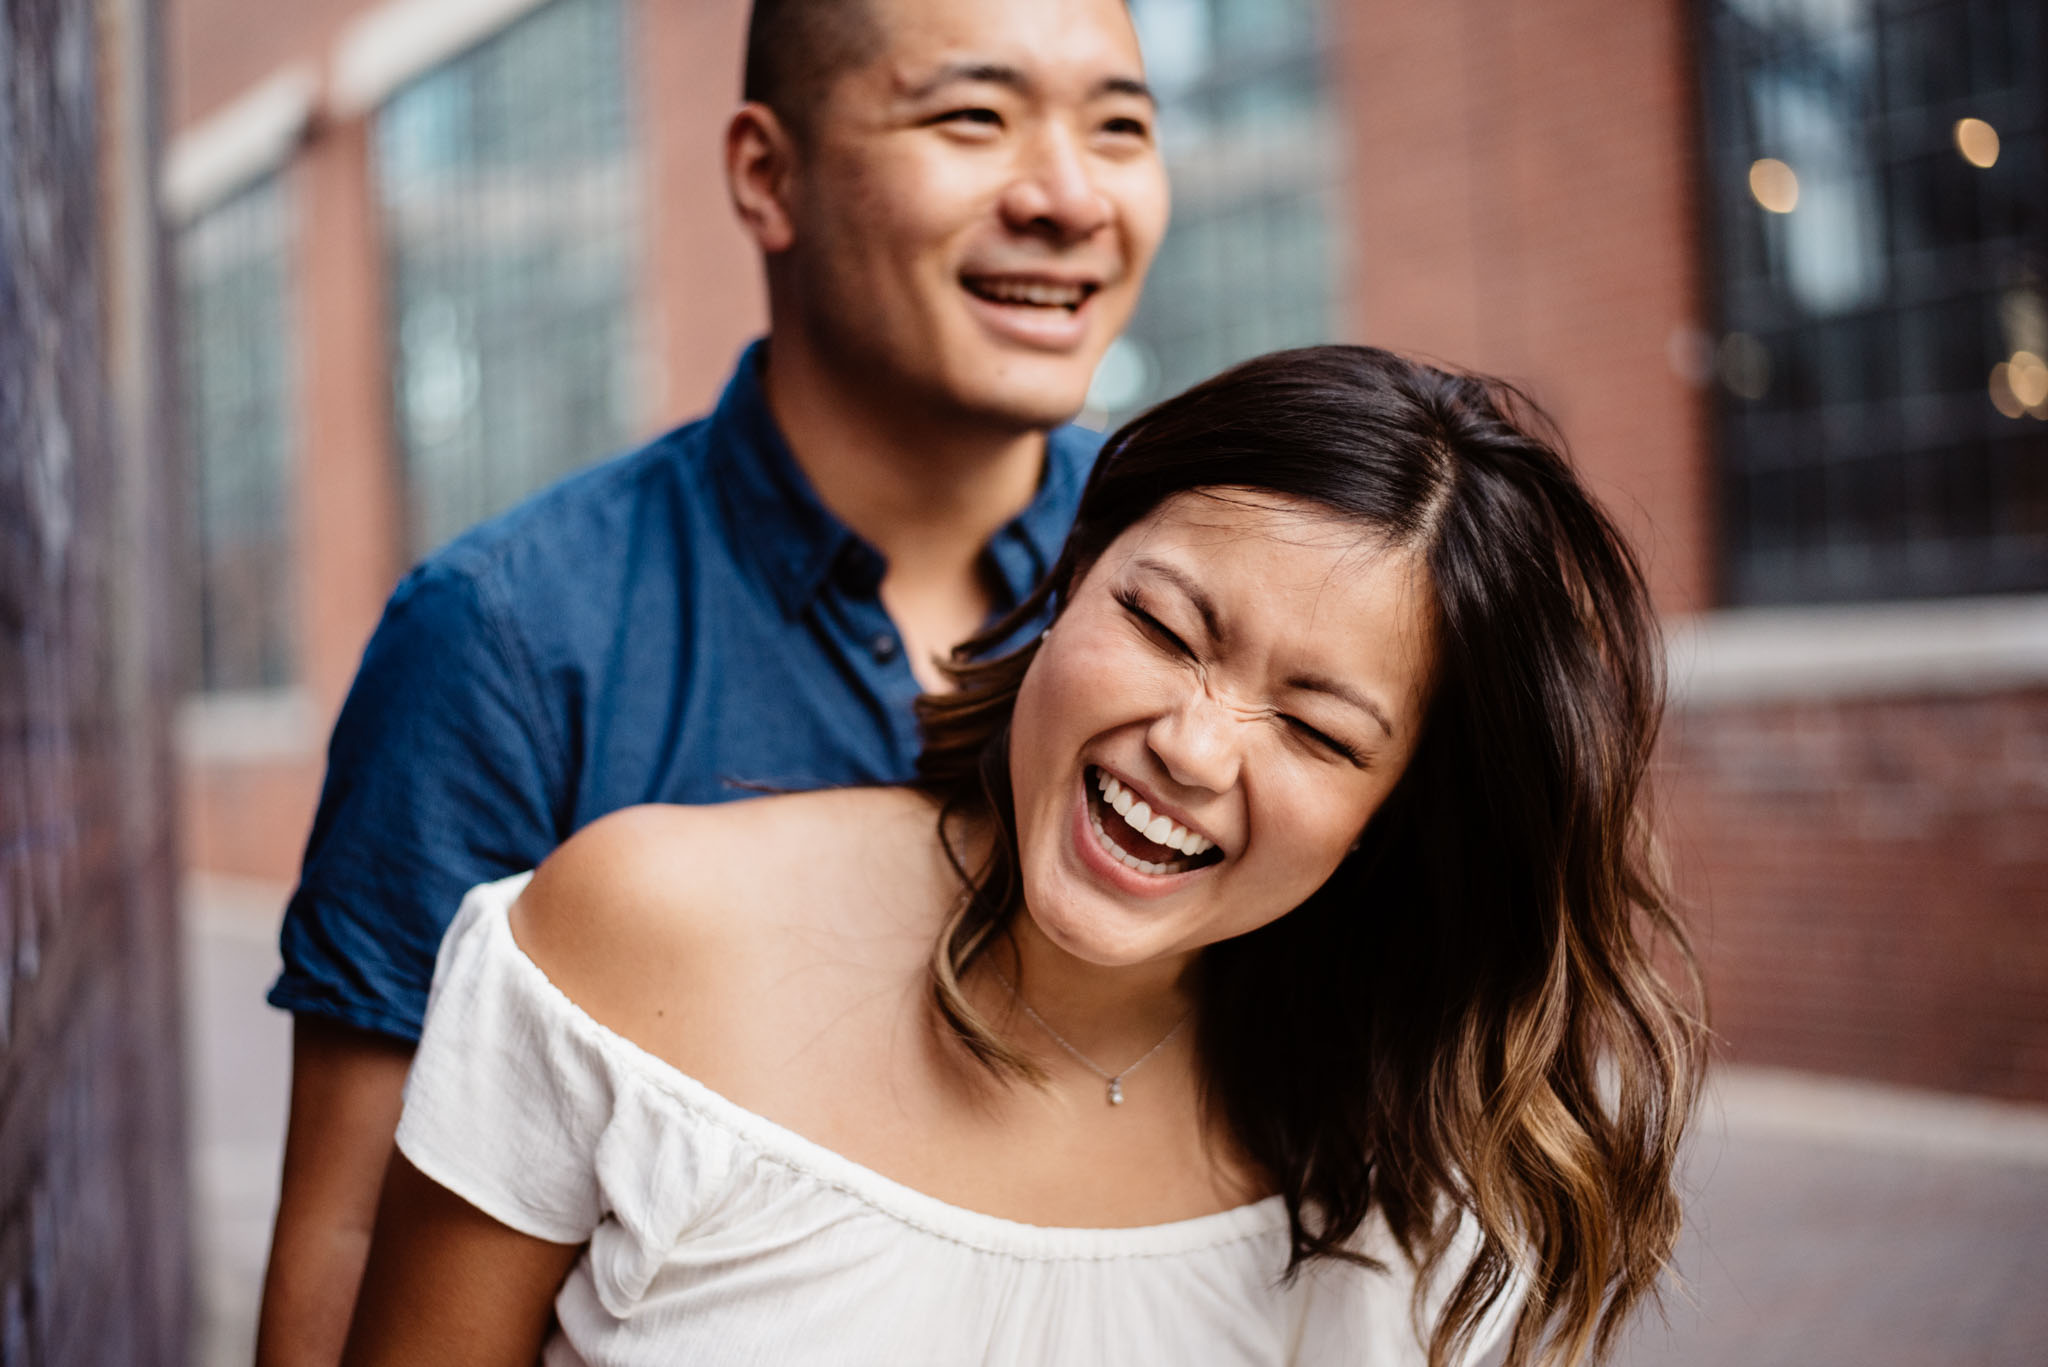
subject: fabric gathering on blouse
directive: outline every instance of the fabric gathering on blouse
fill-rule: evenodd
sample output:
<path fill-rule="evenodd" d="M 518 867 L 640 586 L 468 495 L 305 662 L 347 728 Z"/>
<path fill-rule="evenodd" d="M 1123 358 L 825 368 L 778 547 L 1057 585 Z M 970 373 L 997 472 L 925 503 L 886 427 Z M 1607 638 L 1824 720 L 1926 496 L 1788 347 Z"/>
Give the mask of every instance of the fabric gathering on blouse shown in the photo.
<path fill-rule="evenodd" d="M 557 1324 L 542 1354 L 548 1367 L 739 1367 L 743 1364 L 933 1367 L 1346 1364 L 1393 1367 L 1427 1360 L 1410 1314 L 1414 1274 L 1376 1222 L 1358 1240 L 1388 1271 L 1318 1260 L 1287 1282 L 1288 1220 L 1280 1197 L 1182 1221 L 1138 1228 L 1044 1228 L 963 1209 L 899 1184 L 730 1101 L 592 1019 L 557 988 L 512 938 L 507 912 L 531 875 L 522 873 L 470 891 L 439 952 L 422 1040 L 407 1082 L 397 1146 L 420 1172 L 507 1227 L 552 1242 L 585 1245 L 556 1300 Z M 1469 1221 L 1424 1307 L 1433 1316 L 1473 1246 Z M 1500 1306 L 1471 1355 L 1481 1355 L 1506 1318 Z"/>

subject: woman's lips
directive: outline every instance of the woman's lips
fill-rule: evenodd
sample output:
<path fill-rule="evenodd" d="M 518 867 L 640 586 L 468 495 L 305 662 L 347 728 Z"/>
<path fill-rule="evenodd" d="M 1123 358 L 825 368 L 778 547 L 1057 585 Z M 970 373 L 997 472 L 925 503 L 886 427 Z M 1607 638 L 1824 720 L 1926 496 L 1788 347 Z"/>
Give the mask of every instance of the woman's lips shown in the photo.
<path fill-rule="evenodd" d="M 1220 857 L 1204 863 L 1189 863 L 1185 857 L 1178 861 L 1179 867 L 1167 866 L 1172 871 L 1150 871 L 1133 865 L 1138 862 L 1126 849 L 1116 848 L 1097 810 L 1094 770 L 1089 769 L 1078 787 L 1071 826 L 1071 836 L 1079 859 L 1097 878 L 1129 896 L 1156 897 L 1176 891 L 1214 866 Z"/>

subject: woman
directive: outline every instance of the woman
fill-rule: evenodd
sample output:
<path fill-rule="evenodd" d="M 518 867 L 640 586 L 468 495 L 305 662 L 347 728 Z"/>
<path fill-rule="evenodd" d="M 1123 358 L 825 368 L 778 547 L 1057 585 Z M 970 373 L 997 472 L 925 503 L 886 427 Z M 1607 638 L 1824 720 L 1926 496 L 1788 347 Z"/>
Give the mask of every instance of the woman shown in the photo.
<path fill-rule="evenodd" d="M 473 891 L 445 943 L 348 1357 L 352 1361 L 668 1363 L 1455 1363 L 1507 1331 L 1511 1364 L 1574 1361 L 1604 1346 L 1657 1277 L 1677 1232 L 1672 1165 L 1698 1080 L 1700 1026 L 1651 964 L 1659 940 L 1692 972 L 1648 854 L 1638 809 L 1660 704 L 1657 637 L 1636 565 L 1513 390 L 1360 347 L 1321 347 L 1254 360 L 1158 407 L 1111 439 L 1048 584 L 1055 624 L 1021 651 L 957 665 L 957 692 L 927 701 L 924 767 L 915 787 L 768 797 L 718 808 L 637 808 L 587 827 L 533 875 Z"/>

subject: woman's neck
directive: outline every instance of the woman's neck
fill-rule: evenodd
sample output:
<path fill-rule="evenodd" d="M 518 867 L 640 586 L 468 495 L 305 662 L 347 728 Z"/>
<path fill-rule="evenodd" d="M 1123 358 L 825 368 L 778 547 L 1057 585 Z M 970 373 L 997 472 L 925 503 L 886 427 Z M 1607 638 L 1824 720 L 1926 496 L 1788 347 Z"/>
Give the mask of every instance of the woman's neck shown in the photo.
<path fill-rule="evenodd" d="M 988 962 L 1003 975 L 987 998 L 1011 1043 L 1035 1056 L 1065 1053 L 1043 1035 L 1053 1033 L 1103 1071 L 1114 1074 L 1154 1048 L 1189 1016 L 1194 1006 L 1194 953 L 1137 965 L 1105 966 L 1082 960 L 1056 945 L 1038 928 L 1027 909 L 1020 907 Z M 1040 1019 L 1033 1023 L 1029 1014 L 1011 1007 L 1028 1006 Z"/>

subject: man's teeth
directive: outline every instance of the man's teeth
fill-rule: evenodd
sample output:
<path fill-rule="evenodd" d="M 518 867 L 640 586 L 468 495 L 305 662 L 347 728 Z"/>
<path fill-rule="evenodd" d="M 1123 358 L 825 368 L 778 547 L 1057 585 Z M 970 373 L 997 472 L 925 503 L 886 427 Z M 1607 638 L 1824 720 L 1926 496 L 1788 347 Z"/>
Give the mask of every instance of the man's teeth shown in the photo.
<path fill-rule="evenodd" d="M 1163 814 L 1155 815 L 1144 801 L 1138 800 L 1116 778 L 1098 770 L 1098 788 L 1107 803 L 1131 828 L 1152 842 L 1178 850 L 1188 856 L 1198 856 L 1212 847 L 1213 842 L 1186 829 Z"/>
<path fill-rule="evenodd" d="M 982 278 L 972 281 L 973 290 L 984 297 L 1000 302 L 1026 304 L 1045 307 L 1077 308 L 1085 299 L 1087 291 L 1085 286 L 1038 281 Z"/>

